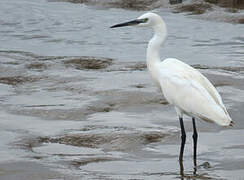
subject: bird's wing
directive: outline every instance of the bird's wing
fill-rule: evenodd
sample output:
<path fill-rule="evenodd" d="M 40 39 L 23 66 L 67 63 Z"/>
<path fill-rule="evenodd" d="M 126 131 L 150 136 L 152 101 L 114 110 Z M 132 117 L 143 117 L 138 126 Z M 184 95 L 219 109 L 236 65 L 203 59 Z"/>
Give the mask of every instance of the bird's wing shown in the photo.
<path fill-rule="evenodd" d="M 166 62 L 167 63 L 167 67 L 170 67 L 170 71 L 177 72 L 177 73 L 180 77 L 184 77 L 184 78 L 189 80 L 193 80 L 197 82 L 203 87 L 204 87 L 209 94 L 214 100 L 217 104 L 221 106 L 227 115 L 228 113 L 223 103 L 222 99 L 220 95 L 216 89 L 208 79 L 197 70 L 192 67 L 189 65 L 183 62 L 173 58 L 169 58 L 162 62 Z"/>
<path fill-rule="evenodd" d="M 200 72 L 188 65 L 176 59 L 167 59 L 161 63 L 162 72 L 160 71 L 161 75 L 160 80 L 160 85 L 166 99 L 176 106 L 183 110 L 187 114 L 191 114 L 199 117 L 206 120 L 213 121 L 221 125 L 229 125 L 230 119 L 229 115 L 225 107 L 219 94 L 212 84 L 210 83 L 208 79 L 203 76 Z"/>

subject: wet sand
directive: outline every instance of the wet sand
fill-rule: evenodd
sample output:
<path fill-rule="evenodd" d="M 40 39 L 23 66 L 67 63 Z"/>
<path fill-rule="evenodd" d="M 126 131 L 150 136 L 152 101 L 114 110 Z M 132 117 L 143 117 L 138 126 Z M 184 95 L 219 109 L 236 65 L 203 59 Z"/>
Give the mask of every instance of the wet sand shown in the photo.
<path fill-rule="evenodd" d="M 165 9 L 157 9 L 166 19 L 169 24 L 169 38 L 162 52 L 162 56 L 169 56 L 180 57 L 207 76 L 216 87 L 222 96 L 228 110 L 235 123 L 234 128 L 224 128 L 197 120 L 197 125 L 199 133 L 198 168 L 194 169 L 192 158 L 192 126 L 190 117 L 185 117 L 185 126 L 187 133 L 187 139 L 183 167 L 179 165 L 178 160 L 180 141 L 180 132 L 178 120 L 173 107 L 169 105 L 152 82 L 145 63 L 145 50 L 147 41 L 138 36 L 138 30 L 132 29 L 126 29 L 108 33 L 107 27 L 112 23 L 138 15 L 142 12 L 113 9 L 107 10 L 95 9 L 90 6 L 80 6 L 76 4 L 61 2 L 32 2 L 24 1 L 19 4 L 6 1 L 2 12 L 14 7 L 24 5 L 32 7 L 33 18 L 29 19 L 25 12 L 18 11 L 26 21 L 19 20 L 19 16 L 2 14 L 10 19 L 7 25 L 0 17 L 2 34 L 0 38 L 7 43 L 0 45 L 0 104 L 1 108 L 0 119 L 0 179 L 31 179 L 35 180 L 44 179 L 165 179 L 242 179 L 244 171 L 243 131 L 244 127 L 243 115 L 244 97 L 243 25 L 238 25 L 200 20 L 180 14 L 173 14 Z M 80 18 L 83 12 L 92 17 L 90 21 L 83 22 Z M 103 16 L 103 22 L 108 21 L 105 28 L 101 26 L 101 19 L 93 17 L 97 14 Z M 65 19 L 63 15 L 66 11 L 73 16 Z M 191 34 L 195 32 L 204 35 L 204 38 Z M 151 35 L 146 31 L 142 31 L 148 39 Z M 53 7 L 61 8 L 54 12 Z M 100 25 L 93 28 L 92 23 Z M 223 30 L 216 32 L 216 28 Z M 112 18 L 111 14 L 118 17 Z M 178 19 L 180 23 L 175 23 Z"/>
<path fill-rule="evenodd" d="M 16 179 L 21 180 L 31 179 L 35 180 L 52 179 L 62 179 L 65 177 L 59 173 L 55 172 L 50 170 L 50 167 L 46 167 L 40 164 L 34 162 L 26 161 L 28 162 L 22 161 L 24 162 L 19 161 L 21 162 L 16 162 L 0 164 L 0 176 L 2 180 Z"/>
<path fill-rule="evenodd" d="M 240 135 L 244 126 L 242 122 L 243 93 L 244 87 L 242 67 L 212 67 L 197 65 L 193 65 L 205 74 L 219 90 L 229 111 L 235 122 L 235 128 L 223 128 L 203 122 L 197 122 L 199 133 L 199 150 L 198 171 L 194 172 L 192 161 L 191 122 L 189 118 L 185 118 L 185 124 L 188 135 L 184 165 L 184 175 L 182 176 L 177 160 L 180 140 L 180 134 L 177 118 L 173 109 L 160 94 L 152 83 L 146 69 L 145 63 L 131 62 L 118 62 L 112 59 L 105 59 L 82 57 L 47 57 L 41 66 L 31 66 L 19 64 L 1 64 L 1 67 L 5 66 L 6 72 L 16 76 L 6 76 L 4 71 L 1 80 L 2 87 L 1 122 L 2 132 L 11 133 L 12 140 L 6 140 L 10 144 L 3 147 L 3 151 L 14 147 L 14 154 L 20 161 L 8 161 L 15 158 L 10 155 L 5 156 L 9 165 L 3 164 L 2 172 L 0 177 L 6 179 L 17 177 L 24 179 L 32 175 L 34 179 L 62 178 L 66 175 L 68 179 L 82 177 L 108 179 L 158 179 L 162 178 L 167 179 L 176 178 L 221 179 L 230 178 L 234 172 L 236 177 L 242 177 L 244 161 L 242 148 L 243 144 Z M 21 54 L 23 58 L 23 52 L 8 52 L 9 57 L 12 56 L 11 62 Z M 19 164 L 23 158 L 27 159 L 26 166 L 20 169 Z M 18 75 L 12 68 L 17 66 L 22 67 L 25 71 L 20 70 Z M 43 56 L 34 55 L 34 62 L 39 58 L 44 60 Z M 35 81 L 27 77 L 35 73 Z M 84 63 L 77 63 L 74 59 L 80 61 L 85 58 Z M 68 175 L 74 173 L 74 178 Z M 90 62 L 88 67 L 86 62 Z M 98 64 L 102 68 L 97 68 Z"/>

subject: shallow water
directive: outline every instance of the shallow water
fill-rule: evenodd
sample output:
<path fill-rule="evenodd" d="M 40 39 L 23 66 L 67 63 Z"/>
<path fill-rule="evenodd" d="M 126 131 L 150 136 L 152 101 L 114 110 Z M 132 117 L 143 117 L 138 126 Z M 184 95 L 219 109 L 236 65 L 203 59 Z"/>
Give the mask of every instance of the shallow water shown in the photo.
<path fill-rule="evenodd" d="M 145 65 L 145 49 L 152 33 L 147 29 L 125 28 L 113 30 L 109 29 L 111 25 L 134 18 L 143 13 L 119 8 L 100 8 L 83 4 L 74 4 L 65 2 L 12 0 L 1 0 L 0 5 L 0 91 L 1 120 L 0 125 L 0 179 L 151 179 L 243 179 L 244 167 L 244 157 L 242 132 L 244 128 L 243 118 L 244 96 L 244 61 L 243 57 L 244 39 L 243 35 L 244 25 L 202 20 L 198 17 L 172 13 L 170 8 L 162 8 L 155 10 L 163 16 L 168 26 L 168 39 L 161 51 L 162 57 L 177 57 L 199 69 L 210 79 L 220 92 L 229 111 L 235 122 L 235 126 L 231 128 L 223 128 L 200 121 L 197 122 L 199 133 L 198 168 L 194 171 L 192 159 L 191 121 L 189 117 L 184 119 L 188 137 L 185 151 L 184 174 L 180 169 L 178 162 L 178 156 L 180 141 L 180 134 L 178 122 L 174 109 L 164 99 L 151 81 Z"/>

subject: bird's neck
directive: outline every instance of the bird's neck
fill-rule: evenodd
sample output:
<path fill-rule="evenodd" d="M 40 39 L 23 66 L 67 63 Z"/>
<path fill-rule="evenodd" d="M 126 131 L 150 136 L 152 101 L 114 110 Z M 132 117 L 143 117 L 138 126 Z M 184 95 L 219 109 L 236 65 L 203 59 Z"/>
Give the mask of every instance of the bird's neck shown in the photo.
<path fill-rule="evenodd" d="M 160 48 L 162 44 L 165 40 L 167 35 L 167 31 L 166 26 L 163 20 L 162 21 L 162 22 L 158 24 L 153 27 L 154 32 L 154 36 L 153 37 L 149 42 L 147 49 L 147 66 L 150 71 L 151 71 L 152 67 L 156 64 L 160 62 Z"/>

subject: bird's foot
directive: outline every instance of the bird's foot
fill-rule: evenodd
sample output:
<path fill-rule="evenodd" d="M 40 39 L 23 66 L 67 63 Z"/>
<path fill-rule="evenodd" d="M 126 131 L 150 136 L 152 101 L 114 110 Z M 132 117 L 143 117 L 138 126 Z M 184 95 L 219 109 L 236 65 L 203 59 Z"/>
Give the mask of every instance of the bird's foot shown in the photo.
<path fill-rule="evenodd" d="M 229 126 L 233 127 L 234 123 L 232 120 L 229 125 Z"/>

